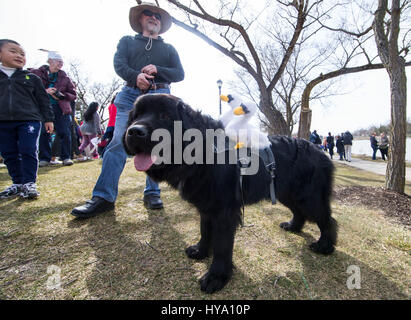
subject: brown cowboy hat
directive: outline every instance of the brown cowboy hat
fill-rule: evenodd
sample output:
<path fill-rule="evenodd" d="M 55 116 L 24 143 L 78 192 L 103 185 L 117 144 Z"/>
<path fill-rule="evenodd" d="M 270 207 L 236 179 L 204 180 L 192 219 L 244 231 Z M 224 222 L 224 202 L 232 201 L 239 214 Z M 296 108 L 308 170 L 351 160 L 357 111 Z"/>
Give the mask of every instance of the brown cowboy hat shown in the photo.
<path fill-rule="evenodd" d="M 129 18 L 130 24 L 133 30 L 140 34 L 142 30 L 139 20 L 140 16 L 144 10 L 150 10 L 161 15 L 161 28 L 159 34 L 166 32 L 170 28 L 172 23 L 172 19 L 169 13 L 155 4 L 147 2 L 142 2 L 142 3 L 130 9 Z"/>

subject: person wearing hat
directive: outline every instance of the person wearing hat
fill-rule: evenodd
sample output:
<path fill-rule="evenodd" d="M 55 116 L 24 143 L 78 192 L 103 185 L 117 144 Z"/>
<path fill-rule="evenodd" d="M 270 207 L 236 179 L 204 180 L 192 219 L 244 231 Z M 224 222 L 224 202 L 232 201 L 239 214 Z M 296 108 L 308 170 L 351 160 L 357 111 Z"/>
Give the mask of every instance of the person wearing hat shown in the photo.
<path fill-rule="evenodd" d="M 103 159 L 102 169 L 92 193 L 92 198 L 83 205 L 73 209 L 71 214 L 80 218 L 88 218 L 113 209 L 118 193 L 118 182 L 125 165 L 127 156 L 122 143 L 122 136 L 126 130 L 129 111 L 133 108 L 133 104 L 138 96 L 148 93 L 170 93 L 170 83 L 184 80 L 184 71 L 177 52 L 173 46 L 165 42 L 160 35 L 164 33 L 171 27 L 172 19 L 168 12 L 162 9 L 155 4 L 144 2 L 130 9 L 129 18 L 132 29 L 138 33 L 134 36 L 125 36 L 120 39 L 114 58 L 114 67 L 117 74 L 127 83 L 118 94 L 114 102 L 117 108 L 116 121 L 113 138 L 106 150 Z M 160 196 L 160 189 L 157 183 L 153 181 L 147 176 L 144 192 L 144 204 L 150 209 L 161 209 L 163 205 Z"/>
<path fill-rule="evenodd" d="M 49 96 L 50 101 L 55 116 L 54 125 L 55 130 L 60 140 L 61 150 L 60 157 L 64 165 L 72 165 L 71 154 L 71 117 L 72 111 L 70 102 L 75 100 L 77 96 L 74 84 L 62 69 L 63 64 L 63 60 L 61 56 L 58 52 L 39 49 L 48 53 L 48 65 L 44 65 L 37 69 L 30 69 L 30 71 L 40 77 Z M 51 165 L 52 152 L 51 147 L 51 134 L 42 129 L 39 144 L 39 167 Z"/>

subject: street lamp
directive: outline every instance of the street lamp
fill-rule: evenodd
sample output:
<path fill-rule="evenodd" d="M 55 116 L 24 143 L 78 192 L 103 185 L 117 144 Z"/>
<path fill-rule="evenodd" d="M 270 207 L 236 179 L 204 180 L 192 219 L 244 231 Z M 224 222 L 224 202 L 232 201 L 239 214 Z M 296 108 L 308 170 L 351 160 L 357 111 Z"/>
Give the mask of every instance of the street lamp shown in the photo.
<path fill-rule="evenodd" d="M 221 93 L 221 88 L 223 83 L 222 80 L 219 79 L 217 82 L 217 83 L 219 90 L 219 115 L 221 116 L 222 111 L 221 108 L 221 97 L 220 99 Z"/>

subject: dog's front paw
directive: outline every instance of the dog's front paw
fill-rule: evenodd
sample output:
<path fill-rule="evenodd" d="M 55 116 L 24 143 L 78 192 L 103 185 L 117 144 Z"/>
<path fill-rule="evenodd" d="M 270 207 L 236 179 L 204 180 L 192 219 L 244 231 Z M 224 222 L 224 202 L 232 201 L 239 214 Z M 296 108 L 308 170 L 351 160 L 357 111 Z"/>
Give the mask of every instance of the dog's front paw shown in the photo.
<path fill-rule="evenodd" d="M 292 231 L 292 228 L 290 223 L 288 222 L 284 222 L 280 224 L 280 227 L 285 230 L 288 231 Z"/>
<path fill-rule="evenodd" d="M 201 290 L 209 294 L 213 293 L 222 289 L 228 281 L 230 279 L 230 275 L 219 275 L 208 272 L 199 280 L 201 286 Z"/>
<path fill-rule="evenodd" d="M 195 245 L 193 245 L 185 249 L 185 251 L 188 257 L 192 259 L 199 260 L 205 259 L 208 255 L 207 250 L 201 250 L 199 245 L 197 244 Z"/>

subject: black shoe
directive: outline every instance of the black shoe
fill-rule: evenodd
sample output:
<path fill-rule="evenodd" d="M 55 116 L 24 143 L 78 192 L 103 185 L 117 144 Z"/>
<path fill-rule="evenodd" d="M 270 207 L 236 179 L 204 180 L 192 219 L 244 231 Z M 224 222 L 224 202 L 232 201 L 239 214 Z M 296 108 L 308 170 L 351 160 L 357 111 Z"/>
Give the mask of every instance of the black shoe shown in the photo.
<path fill-rule="evenodd" d="M 75 208 L 72 210 L 71 214 L 79 218 L 87 218 L 92 217 L 97 215 L 114 209 L 114 202 L 110 202 L 102 198 L 95 196 L 90 200 L 86 201 L 86 204 L 83 205 Z"/>
<path fill-rule="evenodd" d="M 162 209 L 163 207 L 163 203 L 159 195 L 148 194 L 150 195 L 145 195 L 143 199 L 144 201 L 144 205 L 149 209 Z"/>

